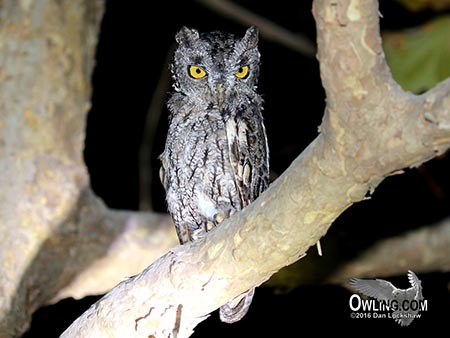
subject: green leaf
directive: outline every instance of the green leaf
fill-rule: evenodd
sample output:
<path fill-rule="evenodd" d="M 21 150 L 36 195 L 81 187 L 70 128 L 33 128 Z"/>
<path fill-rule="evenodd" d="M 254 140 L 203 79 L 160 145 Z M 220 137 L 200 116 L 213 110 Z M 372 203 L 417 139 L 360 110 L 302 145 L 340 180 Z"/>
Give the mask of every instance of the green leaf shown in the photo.
<path fill-rule="evenodd" d="M 425 91 L 433 87 L 438 83 L 450 76 L 450 16 L 445 16 L 433 20 L 419 27 L 401 32 L 387 32 L 383 33 L 383 45 L 387 61 L 391 69 L 394 78 L 404 89 L 417 93 Z"/>

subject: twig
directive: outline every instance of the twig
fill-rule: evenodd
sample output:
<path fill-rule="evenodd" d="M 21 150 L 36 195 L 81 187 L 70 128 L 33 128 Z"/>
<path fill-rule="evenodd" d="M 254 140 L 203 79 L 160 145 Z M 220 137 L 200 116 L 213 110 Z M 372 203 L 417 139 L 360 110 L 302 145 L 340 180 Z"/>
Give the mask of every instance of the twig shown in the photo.
<path fill-rule="evenodd" d="M 162 113 L 166 96 L 170 83 L 170 79 L 168 67 L 172 53 L 172 49 L 170 49 L 167 54 L 158 82 L 152 97 L 146 117 L 142 141 L 139 151 L 139 185 L 140 189 L 139 208 L 142 211 L 152 210 L 152 195 L 151 197 L 152 179 L 153 173 L 151 161 L 155 135 Z"/>

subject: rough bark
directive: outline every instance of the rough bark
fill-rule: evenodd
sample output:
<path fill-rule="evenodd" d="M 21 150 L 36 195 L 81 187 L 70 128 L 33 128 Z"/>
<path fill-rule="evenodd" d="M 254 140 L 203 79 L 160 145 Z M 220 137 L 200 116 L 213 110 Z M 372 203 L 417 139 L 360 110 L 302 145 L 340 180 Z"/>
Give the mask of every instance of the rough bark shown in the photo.
<path fill-rule="evenodd" d="M 266 192 L 244 211 L 233 216 L 202 239 L 171 250 L 138 275 L 123 281 L 71 325 L 62 337 L 106 337 L 110 335 L 120 337 L 188 337 L 197 324 L 230 299 L 263 282 L 281 268 L 296 261 L 323 236 L 336 218 L 352 204 L 362 200 L 375 189 L 384 178 L 404 168 L 416 166 L 447 150 L 450 145 L 450 78 L 419 97 L 403 91 L 393 79 L 384 58 L 379 31 L 377 0 L 333 1 L 315 0 L 313 11 L 317 23 L 318 47 L 322 81 L 327 94 L 327 105 L 319 135 Z"/>
<path fill-rule="evenodd" d="M 325 245 L 323 257 L 314 253 L 305 261 L 300 261 L 283 269 L 268 280 L 264 285 L 282 290 L 288 290 L 303 285 L 330 283 L 346 284 L 351 277 L 385 277 L 402 274 L 409 269 L 419 273 L 427 273 L 439 271 L 446 272 L 450 271 L 450 218 L 437 223 L 428 225 L 394 237 L 380 240 L 352 259 L 344 258 L 339 255 L 340 246 L 338 240 L 327 235 L 324 241 Z M 114 240 L 115 245 L 110 246 L 106 255 L 98 258 L 82 271 L 52 299 L 52 303 L 67 298 L 81 299 L 87 296 L 105 294 L 127 276 L 131 276 L 140 272 L 152 262 L 176 245 L 178 241 L 173 226 L 167 217 L 157 218 L 150 213 L 110 212 L 110 222 L 120 214 L 127 218 L 123 221 L 115 220 L 115 224 L 126 224 L 122 232 Z M 155 229 L 149 228 L 147 224 L 155 224 Z M 102 229 L 105 221 L 97 223 Z"/>

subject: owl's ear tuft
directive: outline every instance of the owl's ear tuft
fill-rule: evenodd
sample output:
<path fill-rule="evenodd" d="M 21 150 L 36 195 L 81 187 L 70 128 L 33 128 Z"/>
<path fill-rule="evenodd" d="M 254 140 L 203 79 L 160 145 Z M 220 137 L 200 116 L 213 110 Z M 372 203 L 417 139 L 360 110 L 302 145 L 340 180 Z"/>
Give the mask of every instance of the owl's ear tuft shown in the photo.
<path fill-rule="evenodd" d="M 251 28 L 248 28 L 243 38 L 242 37 L 242 42 L 246 45 L 248 49 L 255 48 L 257 47 L 259 38 L 259 31 L 257 27 L 253 26 L 249 27 Z"/>
<path fill-rule="evenodd" d="M 176 42 L 181 45 L 182 44 L 190 45 L 193 42 L 199 39 L 199 32 L 195 29 L 189 28 L 185 26 L 183 26 L 178 32 L 175 37 Z"/>

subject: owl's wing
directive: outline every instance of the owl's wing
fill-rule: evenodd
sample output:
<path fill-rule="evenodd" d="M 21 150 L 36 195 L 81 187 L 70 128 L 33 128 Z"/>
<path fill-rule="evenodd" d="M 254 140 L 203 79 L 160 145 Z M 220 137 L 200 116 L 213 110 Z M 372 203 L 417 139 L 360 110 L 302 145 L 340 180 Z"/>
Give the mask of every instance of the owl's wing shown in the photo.
<path fill-rule="evenodd" d="M 352 288 L 362 293 L 367 296 L 375 298 L 379 300 L 391 300 L 393 297 L 393 292 L 397 289 L 391 283 L 385 280 L 379 279 L 372 280 L 368 280 L 356 278 L 352 278 L 349 283 Z"/>
<path fill-rule="evenodd" d="M 241 203 L 241 209 L 245 207 L 258 197 L 267 187 L 269 183 L 268 150 L 265 130 L 262 121 L 262 117 L 258 114 L 255 116 L 247 116 L 243 114 L 239 118 L 235 119 L 230 118 L 226 123 L 226 132 L 228 144 L 229 158 L 234 173 L 235 181 L 238 191 Z"/>
<path fill-rule="evenodd" d="M 180 243 L 183 244 L 189 241 L 191 236 L 191 232 L 187 224 L 176 221 L 176 217 L 172 214 L 172 218 L 175 224 L 175 227 Z M 165 155 L 164 153 L 159 156 L 161 162 L 161 166 L 159 172 L 159 177 L 162 184 L 167 194 L 169 187 L 169 179 L 167 169 L 167 164 Z"/>
<path fill-rule="evenodd" d="M 226 123 L 226 132 L 228 147 L 229 160 L 233 170 L 237 190 L 241 204 L 240 209 L 245 207 L 258 197 L 258 195 L 266 189 L 269 183 L 269 175 L 268 152 L 266 133 L 262 122 L 262 118 L 258 110 L 246 112 L 250 115 L 243 114 L 239 114 L 239 118 L 235 119 L 230 118 Z M 228 302 L 220 308 L 220 320 L 227 323 L 232 323 L 238 321 L 247 313 L 253 297 L 255 288 L 254 288 L 245 293 Z"/>
<path fill-rule="evenodd" d="M 408 274 L 407 274 L 411 287 L 406 290 L 408 294 L 408 296 L 412 298 L 417 300 L 419 299 L 423 299 L 421 282 L 417 276 L 413 271 L 409 270 L 408 269 Z"/>
<path fill-rule="evenodd" d="M 408 270 L 407 276 L 412 288 L 419 289 L 417 288 L 421 287 L 421 281 L 418 279 L 417 275 L 413 272 L 414 271 Z"/>
<path fill-rule="evenodd" d="M 269 151 L 267 141 L 266 131 L 263 122 L 262 116 L 259 114 L 251 121 L 254 123 L 248 123 L 247 126 L 245 138 L 247 143 L 249 144 L 248 153 L 249 158 L 248 165 L 250 169 L 250 175 L 248 175 L 248 179 L 244 180 L 244 185 L 249 189 L 251 201 L 255 200 L 260 194 L 268 188 L 269 184 Z"/>

